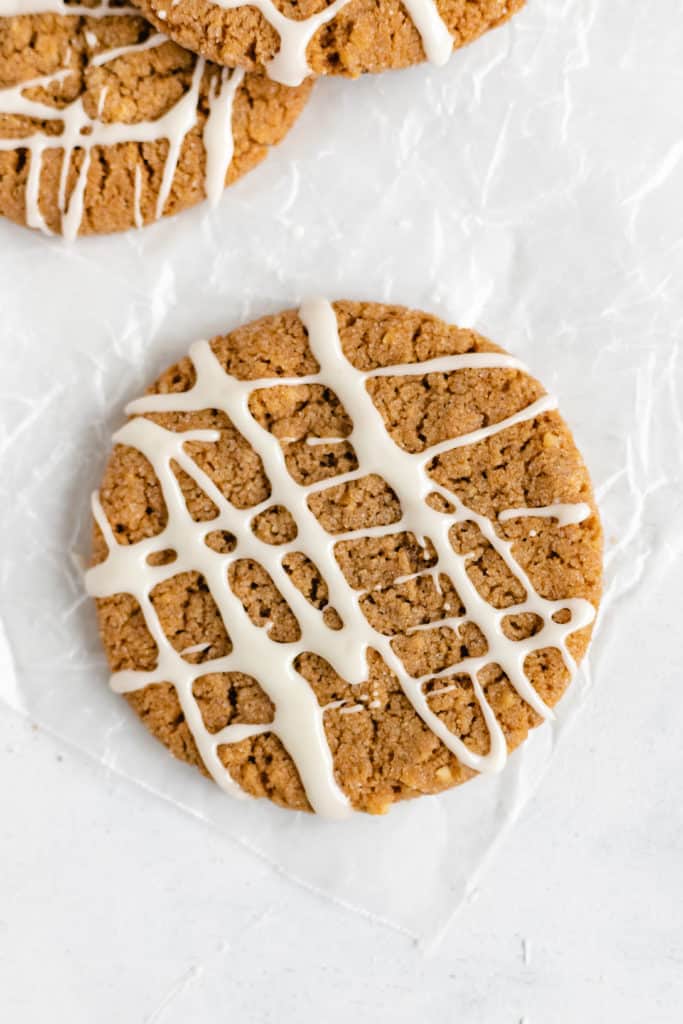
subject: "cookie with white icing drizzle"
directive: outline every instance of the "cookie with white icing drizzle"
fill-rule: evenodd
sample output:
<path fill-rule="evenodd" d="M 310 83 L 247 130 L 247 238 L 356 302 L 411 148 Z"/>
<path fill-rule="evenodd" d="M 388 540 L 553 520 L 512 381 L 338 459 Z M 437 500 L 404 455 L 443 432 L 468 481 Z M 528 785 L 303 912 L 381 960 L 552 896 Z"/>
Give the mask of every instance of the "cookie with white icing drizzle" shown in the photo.
<path fill-rule="evenodd" d="M 318 300 L 191 347 L 190 355 L 161 375 L 144 397 L 131 403 L 94 501 L 94 558 L 85 582 L 95 599 L 114 690 L 125 695 L 146 726 L 178 757 L 195 765 L 234 795 L 266 796 L 284 806 L 342 819 L 355 809 L 381 814 L 396 800 L 440 792 L 483 772 L 498 771 L 532 728 L 551 716 L 589 642 L 601 588 L 601 528 L 586 467 L 553 400 L 519 362 L 479 335 L 399 307 Z"/>
<path fill-rule="evenodd" d="M 524 6 L 524 0 L 395 0 L 223 0 L 133 0 L 154 24 L 184 46 L 222 65 L 249 68 L 264 66 L 272 79 L 292 86 L 301 83 L 307 75 L 339 74 L 356 77 L 363 73 L 404 67 L 427 60 L 438 66 L 446 63 L 454 49 L 459 48 L 506 21 Z"/>
<path fill-rule="evenodd" d="M 56 0 L 0 0 L 0 213 L 21 224 L 73 238 L 78 234 L 106 233 L 145 225 L 208 198 L 215 205 L 224 189 L 257 164 L 286 133 L 305 104 L 309 83 L 292 90 L 271 81 L 262 73 L 227 70 L 205 62 L 160 34 L 132 8 L 111 1 L 77 4 Z"/>

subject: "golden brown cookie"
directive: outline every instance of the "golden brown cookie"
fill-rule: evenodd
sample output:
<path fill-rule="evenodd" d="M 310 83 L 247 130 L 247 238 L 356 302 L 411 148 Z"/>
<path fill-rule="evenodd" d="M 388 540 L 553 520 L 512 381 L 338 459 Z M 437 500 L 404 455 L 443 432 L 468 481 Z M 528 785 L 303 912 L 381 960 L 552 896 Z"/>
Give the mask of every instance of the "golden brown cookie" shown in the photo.
<path fill-rule="evenodd" d="M 119 690 L 148 727 L 177 757 L 197 766 L 228 790 L 269 798 L 285 807 L 344 817 L 352 808 L 382 814 L 395 801 L 449 789 L 481 771 L 495 771 L 559 701 L 588 645 L 601 588 L 601 529 L 588 472 L 554 400 L 520 363 L 478 334 L 401 307 L 317 300 L 193 346 L 189 356 L 170 368 L 128 410 L 132 417 L 118 433 L 94 507 L 94 558 L 86 583 L 97 604 L 101 637 Z"/>
<path fill-rule="evenodd" d="M 308 75 L 339 74 L 355 77 L 365 73 L 409 66 L 427 59 L 438 66 L 446 62 L 452 52 L 504 22 L 523 7 L 525 0 L 402 0 L 291 0 L 134 0 L 147 17 L 180 44 L 222 65 L 250 68 L 265 66 L 273 79 L 294 86 Z"/>
<path fill-rule="evenodd" d="M 208 198 L 215 203 L 224 189 L 262 160 L 270 146 L 282 140 L 308 98 L 308 83 L 293 90 L 270 81 L 263 73 L 222 70 L 180 48 L 127 8 L 96 3 L 78 7 L 58 0 L 36 0 L 36 13 L 0 18 L 0 213 L 21 224 L 70 237 L 80 234 L 106 233 L 145 225 Z M 28 9 L 27 3 L 9 0 L 0 7 L 1 14 Z"/>

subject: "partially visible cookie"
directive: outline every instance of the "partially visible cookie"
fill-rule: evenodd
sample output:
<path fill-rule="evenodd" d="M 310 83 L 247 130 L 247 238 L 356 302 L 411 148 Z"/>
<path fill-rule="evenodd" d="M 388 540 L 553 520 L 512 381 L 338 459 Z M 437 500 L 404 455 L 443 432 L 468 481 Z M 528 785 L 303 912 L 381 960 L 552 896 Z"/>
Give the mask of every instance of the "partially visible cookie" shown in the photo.
<path fill-rule="evenodd" d="M 131 418 L 119 432 L 95 503 L 94 565 L 87 576 L 116 690 L 125 695 L 148 729 L 178 757 L 195 765 L 230 792 L 268 797 L 280 805 L 343 818 L 352 808 L 381 814 L 397 800 L 444 791 L 483 771 L 495 771 L 560 700 L 589 641 L 601 586 L 601 528 L 586 467 L 553 399 L 519 363 L 477 333 L 452 327 L 429 315 L 392 306 L 319 300 L 198 344 L 128 408 Z"/>
<path fill-rule="evenodd" d="M 134 0 L 147 17 L 180 44 L 222 65 L 250 68 L 265 66 L 273 79 L 289 85 L 297 85 L 308 75 L 340 74 L 355 78 L 364 73 L 405 67 L 427 59 L 436 65 L 444 64 L 452 52 L 506 21 L 524 6 L 525 0 L 398 0 L 218 0 Z"/>
<path fill-rule="evenodd" d="M 288 131 L 306 102 L 309 83 L 292 90 L 271 81 L 261 72 L 230 71 L 208 63 L 176 45 L 128 8 L 85 0 L 85 6 L 53 0 L 35 0 L 36 13 L 24 13 L 31 6 L 21 0 L 2 0 L 0 16 L 0 213 L 19 223 L 72 238 L 79 234 L 107 233 L 149 224 L 161 216 L 173 214 L 208 197 L 215 204 L 224 189 L 257 164 Z"/>

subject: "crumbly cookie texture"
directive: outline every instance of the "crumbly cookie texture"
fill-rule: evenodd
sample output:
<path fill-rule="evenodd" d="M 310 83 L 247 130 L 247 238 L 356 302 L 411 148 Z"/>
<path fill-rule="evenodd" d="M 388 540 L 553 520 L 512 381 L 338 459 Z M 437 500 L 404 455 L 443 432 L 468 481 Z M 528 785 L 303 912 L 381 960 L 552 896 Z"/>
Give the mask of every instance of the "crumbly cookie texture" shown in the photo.
<path fill-rule="evenodd" d="M 305 104 L 310 83 L 291 90 L 254 71 L 231 83 L 229 73 L 211 64 L 197 68 L 197 57 L 157 34 L 141 16 L 123 14 L 102 16 L 77 16 L 50 13 L 0 18 L 0 213 L 18 223 L 68 235 L 116 232 L 147 224 L 196 204 L 207 195 L 207 153 L 213 152 L 213 173 L 218 189 L 237 180 L 264 158 L 269 147 L 282 140 Z M 67 138 L 69 117 L 76 126 L 67 165 L 59 137 Z M 215 114 L 210 133 L 205 130 L 213 104 Z M 22 82 L 37 83 L 22 90 L 15 88 Z"/>
<path fill-rule="evenodd" d="M 434 12 L 452 38 L 452 48 L 459 48 L 506 21 L 524 6 L 525 0 L 435 0 L 418 0 L 405 6 L 395 0 L 353 0 L 341 6 L 337 0 L 337 15 L 317 27 L 306 49 L 308 69 L 314 75 L 337 74 L 355 77 L 365 73 L 405 67 L 425 61 L 427 33 L 419 31 L 415 18 L 416 10 L 433 18 Z M 268 65 L 278 53 L 282 43 L 282 27 L 277 14 L 298 23 L 315 18 L 332 6 L 333 0 L 273 0 L 273 5 L 240 5 L 230 10 L 211 0 L 134 0 L 146 16 L 178 42 L 220 64 L 250 68 Z"/>
<path fill-rule="evenodd" d="M 250 414 L 281 446 L 294 487 L 325 481 L 330 485 L 309 497 L 311 511 L 329 534 L 360 531 L 337 545 L 335 554 L 348 586 L 357 593 L 364 616 L 380 635 L 390 637 L 409 677 L 424 677 L 430 710 L 475 754 L 487 754 L 490 733 L 470 677 L 461 670 L 429 682 L 429 676 L 487 653 L 486 641 L 442 565 L 436 574 L 434 546 L 404 530 L 367 537 L 362 532 L 400 520 L 400 499 L 377 474 L 335 486 L 335 477 L 358 468 L 355 450 L 347 440 L 353 426 L 332 381 L 255 389 L 249 399 Z M 512 542 L 512 553 L 537 592 L 549 600 L 584 599 L 597 609 L 601 590 L 601 529 L 587 469 L 561 416 L 552 408 L 467 445 L 442 451 L 429 462 L 429 477 L 475 514 L 489 519 L 498 536 Z M 311 687 L 321 709 L 336 782 L 354 809 L 382 814 L 396 801 L 450 789 L 476 774 L 451 753 L 414 709 L 398 679 L 375 650 L 367 652 L 367 682 L 350 687 L 315 651 L 304 652 L 295 663 L 303 685 Z M 367 388 L 393 442 L 406 452 L 419 452 L 515 416 L 544 396 L 543 386 L 521 369 L 475 369 L 370 378 Z M 362 371 L 468 353 L 502 353 L 501 349 L 473 331 L 450 326 L 432 316 L 400 307 L 341 301 L 333 304 L 343 356 Z M 220 409 L 145 413 L 145 417 L 169 431 L 216 430 L 216 441 L 186 441 L 184 448 L 226 499 L 240 510 L 258 505 L 270 497 L 270 485 L 260 457 Z M 304 376 L 317 373 L 304 325 L 296 311 L 287 311 L 214 338 L 209 345 L 225 373 L 241 380 Z M 214 661 L 232 652 L 231 641 L 205 577 L 185 567 L 156 586 L 150 599 L 167 640 L 192 665 Z M 98 499 L 118 545 L 131 545 L 160 533 L 168 523 L 168 510 L 151 463 L 134 447 L 118 443 L 106 467 Z M 311 809 L 295 763 L 277 735 L 266 728 L 259 734 L 217 748 L 221 764 L 245 792 L 297 810 Z M 276 708 L 256 678 L 240 671 L 199 673 L 192 690 L 206 729 L 213 735 L 231 725 L 272 724 Z M 112 671 L 153 671 L 158 653 L 138 602 L 128 593 L 97 599 L 100 632 Z M 526 589 L 472 519 L 455 523 L 448 536 L 478 594 L 496 610 L 523 603 Z M 229 585 L 252 622 L 266 628 L 273 646 L 301 638 L 298 620 L 268 574 L 253 558 L 242 558 L 230 565 Z M 306 555 L 307 543 L 284 506 L 264 509 L 251 524 L 255 534 L 269 545 L 301 544 L 285 558 L 287 574 L 333 630 L 342 624 L 328 601 L 327 583 Z M 125 695 L 142 722 L 175 756 L 207 772 L 173 685 L 162 680 Z M 501 726 L 509 750 L 515 749 L 542 720 L 493 662 L 477 673 L 485 698 Z M 559 650 L 549 647 L 532 652 L 523 667 L 537 694 L 549 708 L 559 701 L 571 677 Z M 210 528 L 218 510 L 214 502 L 177 463 L 171 465 L 193 522 L 206 523 L 205 543 L 218 553 L 232 551 L 235 541 L 227 531 Z M 196 383 L 195 366 L 187 357 L 160 375 L 147 394 L 184 394 Z M 564 524 L 549 516 L 498 519 L 505 510 L 585 507 L 581 521 Z M 510 640 L 524 641 L 542 628 L 537 616 L 524 611 L 503 618 L 503 631 Z M 567 650 L 579 662 L 589 642 L 591 626 L 569 633 Z M 95 524 L 93 565 L 102 564 L 108 553 L 102 531 Z M 155 565 L 172 559 L 172 552 L 157 552 Z M 461 620 L 457 627 L 438 624 L 451 616 Z M 429 498 L 448 512 L 446 500 Z"/>

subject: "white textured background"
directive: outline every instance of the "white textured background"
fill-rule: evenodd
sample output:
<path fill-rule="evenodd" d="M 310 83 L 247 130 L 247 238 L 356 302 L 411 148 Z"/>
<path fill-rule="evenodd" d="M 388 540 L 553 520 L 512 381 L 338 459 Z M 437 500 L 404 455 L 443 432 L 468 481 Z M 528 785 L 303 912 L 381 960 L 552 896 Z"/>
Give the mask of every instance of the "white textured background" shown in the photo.
<path fill-rule="evenodd" d="M 680 334 L 683 321 L 683 2 L 662 0 L 646 5 L 627 0 L 530 0 L 528 10 L 438 71 L 424 68 L 355 83 L 322 82 L 297 129 L 266 165 L 231 191 L 213 216 L 197 210 L 137 236 L 89 241 L 70 249 L 0 224 L 3 368 L 0 497 L 3 519 L 0 613 L 18 676 L 42 686 L 48 710 L 60 707 L 51 654 L 67 636 L 67 620 L 50 621 L 50 601 L 63 608 L 63 552 L 48 546 L 24 553 L 11 539 L 27 520 L 38 535 L 56 521 L 78 520 L 107 438 L 100 425 L 82 446 L 94 409 L 107 409 L 116 423 L 122 402 L 196 336 L 293 303 L 306 294 L 385 299 L 428 308 L 485 332 L 525 358 L 558 393 L 603 494 L 615 595 L 596 645 L 594 684 L 577 723 L 556 750 L 542 784 L 438 949 L 427 958 L 408 937 L 301 890 L 213 830 L 3 709 L 0 720 L 0 1020 L 16 1022 L 293 1022 L 457 1020 L 475 1024 L 572 1024 L 576 1021 L 678 1022 L 683 1002 L 683 766 L 680 616 L 682 469 Z M 85 388 L 73 441 L 47 447 L 40 426 L 77 388 Z M 49 585 L 36 593 L 31 582 L 38 571 Z M 0 682 L 11 700 L 9 665 Z"/>

